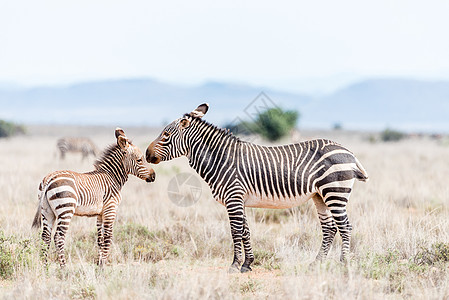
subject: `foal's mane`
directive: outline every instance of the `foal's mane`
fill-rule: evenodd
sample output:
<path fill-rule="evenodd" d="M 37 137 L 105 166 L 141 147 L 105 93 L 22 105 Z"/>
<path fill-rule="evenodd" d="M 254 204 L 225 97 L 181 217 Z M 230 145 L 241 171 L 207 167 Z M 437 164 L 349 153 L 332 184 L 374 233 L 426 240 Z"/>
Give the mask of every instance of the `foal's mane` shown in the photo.
<path fill-rule="evenodd" d="M 116 157 L 119 152 L 121 151 L 120 147 L 116 144 L 112 144 L 108 146 L 96 160 L 94 163 L 94 166 L 96 170 L 101 169 L 101 165 L 102 166 L 107 163 L 110 158 L 115 157 Z"/>

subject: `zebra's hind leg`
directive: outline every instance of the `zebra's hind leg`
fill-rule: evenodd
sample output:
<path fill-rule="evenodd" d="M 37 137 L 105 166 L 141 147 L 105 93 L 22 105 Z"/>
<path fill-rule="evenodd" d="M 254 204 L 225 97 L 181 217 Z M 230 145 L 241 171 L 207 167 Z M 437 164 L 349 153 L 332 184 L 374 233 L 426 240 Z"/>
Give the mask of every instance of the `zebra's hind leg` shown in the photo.
<path fill-rule="evenodd" d="M 322 230 L 322 234 L 323 234 L 321 247 L 316 257 L 315 261 L 320 261 L 323 259 L 325 259 L 329 251 L 337 231 L 337 227 L 334 219 L 330 211 L 324 202 L 320 195 L 317 194 L 312 198 L 315 204 L 320 222 Z"/>
<path fill-rule="evenodd" d="M 62 213 L 58 216 L 56 230 L 54 238 L 55 243 L 58 253 L 59 262 L 61 267 L 64 267 L 66 264 L 66 260 L 64 252 L 65 248 L 65 235 L 69 227 L 72 216 L 73 218 L 74 211 L 69 210 Z"/>
<path fill-rule="evenodd" d="M 243 245 L 245 253 L 245 259 L 243 264 L 241 268 L 241 272 L 243 273 L 245 272 L 252 271 L 251 267 L 250 266 L 254 260 L 254 256 L 250 242 L 250 232 L 249 227 L 247 221 L 246 215 L 244 215 L 244 227 L 242 237 Z"/>
<path fill-rule="evenodd" d="M 348 254 L 350 249 L 350 243 L 352 227 L 348 219 L 348 217 L 345 209 L 344 211 L 341 211 L 337 213 L 333 213 L 334 219 L 335 219 L 337 224 L 338 230 L 342 239 L 342 245 L 341 252 L 340 261 L 345 263 Z"/>
<path fill-rule="evenodd" d="M 346 208 L 346 206 L 348 199 L 344 197 L 328 197 L 334 200 L 325 199 L 325 201 L 335 221 L 340 235 L 342 239 L 342 243 L 340 261 L 345 262 L 350 249 L 350 243 L 352 227 L 348 219 Z"/>
<path fill-rule="evenodd" d="M 42 216 L 42 222 L 43 226 L 42 237 L 44 244 L 42 248 L 42 254 L 45 265 L 48 261 L 48 253 L 51 243 L 51 239 L 53 226 L 55 222 L 56 216 L 48 205 L 47 201 L 45 200 L 42 204 L 42 208 L 41 212 Z"/>
<path fill-rule="evenodd" d="M 232 239 L 233 239 L 234 249 L 234 258 L 232 263 L 229 269 L 229 273 L 233 273 L 240 272 L 240 267 L 242 263 L 243 259 L 242 250 L 242 239 L 244 224 L 244 213 L 243 200 L 235 198 L 225 202 L 230 222 Z"/>

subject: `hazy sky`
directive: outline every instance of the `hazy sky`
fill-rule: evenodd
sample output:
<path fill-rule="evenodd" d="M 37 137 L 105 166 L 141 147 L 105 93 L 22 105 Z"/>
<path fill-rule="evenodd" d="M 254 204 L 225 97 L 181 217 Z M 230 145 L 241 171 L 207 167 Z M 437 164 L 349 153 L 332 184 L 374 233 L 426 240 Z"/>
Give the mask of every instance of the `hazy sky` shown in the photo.
<path fill-rule="evenodd" d="M 400 1 L 388 0 L 364 1 L 357 0 L 301 1 L 115 1 L 108 0 L 46 1 L 15 1 L 0 0 L 0 82 L 25 85 L 48 84 L 63 84 L 94 79 L 150 77 L 164 81 L 186 84 L 197 84 L 209 80 L 241 82 L 294 91 L 323 90 L 360 78 L 386 76 L 437 79 L 449 79 L 449 1 L 415 0 Z"/>

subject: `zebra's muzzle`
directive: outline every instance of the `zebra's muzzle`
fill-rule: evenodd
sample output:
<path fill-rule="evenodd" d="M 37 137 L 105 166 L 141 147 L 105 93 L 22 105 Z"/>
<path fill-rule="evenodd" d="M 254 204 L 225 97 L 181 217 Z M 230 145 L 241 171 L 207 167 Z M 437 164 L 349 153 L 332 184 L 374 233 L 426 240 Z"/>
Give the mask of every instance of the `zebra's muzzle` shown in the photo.
<path fill-rule="evenodd" d="M 161 160 L 161 159 L 157 157 L 152 149 L 152 147 L 153 143 L 147 148 L 146 153 L 146 158 L 147 162 L 154 164 L 158 164 Z"/>
<path fill-rule="evenodd" d="M 155 172 L 153 171 L 150 175 L 150 176 L 145 179 L 146 182 L 154 182 L 155 180 Z"/>

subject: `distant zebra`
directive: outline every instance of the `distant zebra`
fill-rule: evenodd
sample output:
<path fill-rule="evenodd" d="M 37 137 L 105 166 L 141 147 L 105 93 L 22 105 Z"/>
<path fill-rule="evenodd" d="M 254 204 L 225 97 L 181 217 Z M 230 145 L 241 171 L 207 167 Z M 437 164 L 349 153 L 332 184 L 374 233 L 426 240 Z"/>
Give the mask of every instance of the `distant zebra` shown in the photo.
<path fill-rule="evenodd" d="M 91 139 L 84 137 L 64 137 L 57 140 L 57 147 L 60 152 L 60 159 L 64 159 L 67 152 L 77 152 L 82 154 L 82 158 L 83 160 L 90 155 L 96 157 L 99 151 L 96 145 L 92 141 Z"/>
<path fill-rule="evenodd" d="M 155 172 L 144 165 L 143 160 L 143 155 L 139 148 L 131 143 L 122 129 L 117 128 L 115 132 L 117 143 L 108 147 L 94 165 L 96 170 L 82 174 L 71 171 L 57 171 L 45 176 L 39 187 L 39 204 L 32 227 L 39 228 L 43 222 L 42 238 L 46 245 L 43 252 L 46 260 L 51 241 L 52 228 L 56 222 L 54 240 L 58 253 L 60 266 L 64 266 L 66 262 L 64 252 L 65 236 L 73 215 L 93 217 L 97 217 L 98 242 L 99 250 L 99 264 L 103 265 L 108 257 L 112 238 L 113 224 L 115 220 L 117 208 L 121 200 L 121 189 L 127 180 L 130 173 L 148 182 L 155 181 Z"/>
<path fill-rule="evenodd" d="M 312 198 L 317 208 L 323 234 L 322 244 L 316 260 L 320 260 L 326 257 L 335 235 L 338 230 L 342 238 L 341 260 L 345 261 L 349 248 L 352 227 L 348 220 L 346 207 L 355 180 L 367 181 L 368 176 L 361 164 L 349 150 L 332 141 L 321 139 L 282 146 L 266 147 L 242 141 L 225 130 L 217 128 L 201 119 L 208 110 L 208 104 L 201 104 L 198 108 L 167 125 L 162 132 L 148 147 L 146 153 L 147 161 L 155 164 L 184 155 L 188 158 L 190 165 L 209 185 L 216 200 L 226 207 L 229 217 L 234 247 L 234 259 L 229 272 L 239 270 L 242 260 L 242 241 L 245 252 L 245 258 L 240 272 L 250 271 L 254 257 L 250 243 L 250 233 L 245 214 L 245 207 L 272 208 L 288 208 L 297 206 Z"/>

